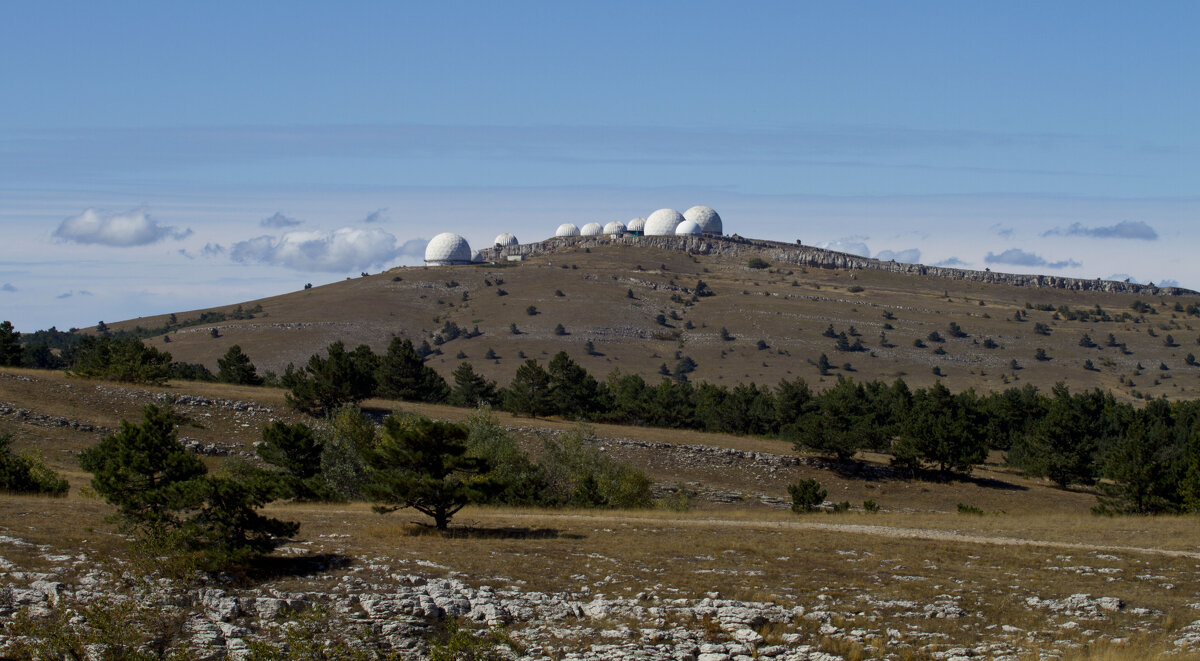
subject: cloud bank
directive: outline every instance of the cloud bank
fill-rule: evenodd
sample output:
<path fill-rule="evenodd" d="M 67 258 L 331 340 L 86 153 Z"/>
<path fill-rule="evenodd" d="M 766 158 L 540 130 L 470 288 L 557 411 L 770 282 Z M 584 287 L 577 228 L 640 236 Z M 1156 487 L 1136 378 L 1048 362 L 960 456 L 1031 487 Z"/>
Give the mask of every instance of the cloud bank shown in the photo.
<path fill-rule="evenodd" d="M 378 227 L 365 229 L 345 227 L 331 231 L 306 231 L 288 232 L 278 237 L 266 235 L 235 243 L 228 250 L 231 259 L 237 263 L 281 266 L 301 271 L 340 272 L 353 272 L 384 264 L 402 256 L 423 255 L 425 240 L 415 238 L 398 247 L 394 236 Z M 205 253 L 220 253 L 219 247 L 210 251 L 206 245 Z M 413 253 L 413 245 L 420 245 L 421 253 Z"/>
<path fill-rule="evenodd" d="M 1043 267 L 1057 269 L 1068 267 L 1081 267 L 1081 263 L 1071 259 L 1061 261 L 1051 262 L 1034 253 L 1028 252 L 1016 248 L 1006 250 L 998 255 L 988 251 L 984 259 L 987 264 L 1005 264 L 1030 267 Z"/>
<path fill-rule="evenodd" d="M 114 214 L 106 213 L 89 208 L 81 214 L 65 219 L 54 232 L 53 236 L 59 240 L 83 244 L 105 245 L 119 247 L 128 247 L 152 244 L 166 238 L 181 239 L 191 235 L 192 229 L 180 230 L 170 226 L 162 226 L 148 216 L 145 209 L 140 208 Z"/>
<path fill-rule="evenodd" d="M 898 251 L 884 250 L 875 255 L 875 259 L 883 261 L 888 261 L 893 260 L 901 263 L 916 264 L 920 263 L 921 253 L 919 249 L 914 248 Z"/>
<path fill-rule="evenodd" d="M 259 225 L 268 228 L 279 228 L 292 227 L 300 225 L 302 221 L 286 216 L 280 212 L 276 212 L 275 214 L 260 221 Z"/>
<path fill-rule="evenodd" d="M 870 257 L 870 251 L 865 241 L 870 237 L 864 236 L 851 236 L 829 241 L 816 243 L 815 247 L 823 249 L 857 255 L 863 257 Z"/>
<path fill-rule="evenodd" d="M 1065 228 L 1057 227 L 1043 233 L 1042 236 L 1079 236 L 1095 238 L 1108 238 L 1156 241 L 1159 235 L 1151 226 L 1142 221 L 1123 221 L 1115 225 L 1089 228 L 1077 222 Z"/>

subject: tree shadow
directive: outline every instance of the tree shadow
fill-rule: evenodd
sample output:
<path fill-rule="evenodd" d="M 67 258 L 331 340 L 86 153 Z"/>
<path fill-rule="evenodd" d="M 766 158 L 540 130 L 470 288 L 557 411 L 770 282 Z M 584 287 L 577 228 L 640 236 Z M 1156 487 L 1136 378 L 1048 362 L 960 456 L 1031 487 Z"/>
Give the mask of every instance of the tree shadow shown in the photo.
<path fill-rule="evenodd" d="M 984 488 L 1008 491 L 1027 491 L 1028 487 L 999 479 L 968 474 L 928 469 L 912 469 L 894 466 L 884 466 L 858 461 L 840 461 L 833 459 L 819 459 L 814 460 L 813 465 L 830 471 L 842 478 L 874 482 L 888 480 L 911 480 L 940 483 L 955 482 L 975 485 Z"/>
<path fill-rule="evenodd" d="M 420 523 L 410 523 L 404 527 L 404 534 L 415 537 L 422 536 L 435 536 L 452 539 L 584 539 L 584 535 L 572 533 L 564 533 L 557 529 L 549 528 L 505 527 L 452 526 L 444 530 L 438 530 L 436 527 Z"/>
<path fill-rule="evenodd" d="M 244 571 L 244 579 L 251 582 L 260 582 L 290 577 L 295 578 L 306 577 L 348 567 L 353 563 L 353 559 L 347 555 L 335 553 L 320 553 L 298 556 L 283 556 L 269 555 L 256 558 Z"/>

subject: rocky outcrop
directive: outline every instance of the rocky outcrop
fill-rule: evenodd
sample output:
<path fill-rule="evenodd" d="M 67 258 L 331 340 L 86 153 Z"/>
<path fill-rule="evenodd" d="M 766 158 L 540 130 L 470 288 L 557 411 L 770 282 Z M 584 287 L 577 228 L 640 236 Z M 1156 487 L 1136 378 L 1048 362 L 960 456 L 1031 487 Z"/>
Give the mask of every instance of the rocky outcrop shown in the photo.
<path fill-rule="evenodd" d="M 1193 290 L 1099 279 L 1092 280 L 1048 275 L 1027 275 L 921 265 L 879 260 L 807 246 L 747 238 L 734 235 L 718 237 L 689 236 L 612 237 L 608 236 L 568 237 L 548 239 L 541 242 L 481 250 L 484 260 L 503 261 L 510 256 L 528 257 L 570 249 L 609 246 L 637 246 L 740 259 L 758 257 L 773 264 L 788 264 L 797 266 L 832 269 L 872 270 L 939 277 L 952 280 L 1039 288 L 1171 296 L 1200 294 Z"/>

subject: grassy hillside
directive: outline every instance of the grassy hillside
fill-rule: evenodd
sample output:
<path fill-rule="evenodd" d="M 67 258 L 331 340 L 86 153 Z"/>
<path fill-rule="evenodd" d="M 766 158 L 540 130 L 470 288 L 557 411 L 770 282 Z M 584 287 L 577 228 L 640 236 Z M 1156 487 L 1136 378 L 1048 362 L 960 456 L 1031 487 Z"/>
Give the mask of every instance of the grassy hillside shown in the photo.
<path fill-rule="evenodd" d="M 239 344 L 261 370 L 281 371 L 290 361 L 299 364 L 337 339 L 351 347 L 364 342 L 380 353 L 394 335 L 431 341 L 447 322 L 482 335 L 448 341 L 428 363 L 445 376 L 465 358 L 488 377 L 507 383 L 524 356 L 544 360 L 564 349 L 600 379 L 616 368 L 655 380 L 663 364 L 672 370 L 681 355 L 698 364 L 690 379 L 730 385 L 751 382 L 771 384 L 800 375 L 817 387 L 844 375 L 859 379 L 904 379 L 914 386 L 927 386 L 939 378 L 954 391 L 974 387 L 985 392 L 1028 383 L 1044 389 L 1061 380 L 1076 389 L 1099 387 L 1127 397 L 1192 398 L 1200 389 L 1200 368 L 1186 363 L 1188 353 L 1200 353 L 1200 318 L 1186 312 L 1200 297 L 1121 294 L 970 282 L 923 275 L 772 264 L 762 269 L 749 268 L 748 260 L 626 245 L 591 248 L 567 247 L 514 264 L 402 268 L 257 301 L 233 302 L 223 312 L 262 305 L 255 318 L 187 327 L 147 340 L 182 361 L 202 363 L 215 370 L 217 360 L 232 344 Z M 166 315 L 108 324 L 113 330 L 163 326 Z M 823 335 L 830 328 L 862 343 L 866 351 L 838 351 L 836 339 Z M 823 352 L 835 368 L 822 377 L 815 364 Z M 703 280 L 714 295 L 692 299 L 698 280 Z M 177 312 L 179 322 L 197 318 L 203 311 Z M 1110 333 L 1125 349 L 1106 345 Z M 957 324 L 964 336 L 952 337 L 951 324 Z M 1085 333 L 1096 346 L 1080 346 Z M 928 340 L 935 331 L 946 341 Z M 1035 359 L 1039 348 L 1049 360 Z M 554 333 L 560 323 L 567 334 Z"/>

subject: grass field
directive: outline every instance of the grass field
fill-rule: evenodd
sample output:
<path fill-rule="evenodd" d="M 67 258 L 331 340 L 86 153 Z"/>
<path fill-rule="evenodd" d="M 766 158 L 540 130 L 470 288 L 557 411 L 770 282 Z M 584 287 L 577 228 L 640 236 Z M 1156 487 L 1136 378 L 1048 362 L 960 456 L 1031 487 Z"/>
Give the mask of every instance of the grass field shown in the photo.
<path fill-rule="evenodd" d="M 608 452 L 647 469 L 658 485 L 689 484 L 701 492 L 690 511 L 592 511 L 467 508 L 447 536 L 431 534 L 413 511 L 379 516 L 365 504 L 316 505 L 274 504 L 268 513 L 303 523 L 288 553 L 343 557 L 349 564 L 317 576 L 275 576 L 257 589 L 302 593 L 351 579 L 384 582 L 396 572 L 455 578 L 473 586 L 495 585 L 521 593 L 564 594 L 583 601 L 600 598 L 663 603 L 714 598 L 801 607 L 806 616 L 759 628 L 766 641 L 786 644 L 793 634 L 843 658 L 944 658 L 951 649 L 991 650 L 981 658 L 1153 658 L 1175 650 L 1171 658 L 1197 658 L 1197 649 L 1175 646 L 1189 624 L 1200 619 L 1200 538 L 1194 517 L 1094 517 L 1089 512 L 1095 496 L 1085 491 L 1062 491 L 1009 472 L 996 463 L 980 468 L 967 481 L 929 482 L 888 477 L 867 479 L 825 468 L 820 462 L 783 467 L 764 460 L 705 452 L 702 448 L 728 448 L 780 456 L 794 454 L 789 445 L 769 439 L 600 425 L 591 430 Z M 43 571 L 69 583 L 91 560 L 64 571 L 61 558 L 98 558 L 103 565 L 127 557 L 127 543 L 105 518 L 111 508 L 80 491 L 89 478 L 75 464 L 75 453 L 96 442 L 103 431 L 78 431 L 72 421 L 112 429 L 162 393 L 206 396 L 212 403 L 177 407 L 185 418 L 180 437 L 248 451 L 268 420 L 301 420 L 283 407 L 281 390 L 187 383 L 147 388 L 72 379 L 63 374 L 7 369 L 0 371 L 0 433 L 13 433 L 15 448 L 39 453 L 72 481 L 71 495 L 63 499 L 0 495 L 0 547 L 5 581 L 14 586 Z M 780 507 L 788 483 L 814 476 L 829 490 L 829 501 L 849 501 L 855 508 L 847 513 L 795 515 Z M 616 618 L 592 623 L 541 646 L 561 653 L 605 642 L 612 631 L 636 625 Z M 570 430 L 572 422 L 495 416 L 532 448 L 541 434 Z M 381 411 L 399 407 L 457 420 L 469 410 L 373 400 L 366 405 Z M 871 515 L 860 510 L 863 499 L 878 501 L 883 511 Z M 1117 611 L 1094 606 L 1101 597 L 1121 601 Z M 981 508 L 983 515 L 959 514 L 959 502 Z M 884 457 L 864 456 L 863 465 L 883 467 Z M 513 635 L 540 628 L 513 622 Z M 738 496 L 705 500 L 704 492 Z M 729 635 L 712 627 L 713 639 Z"/>

